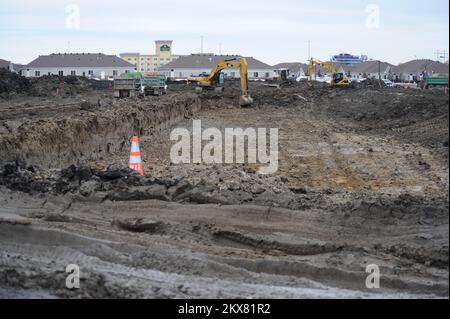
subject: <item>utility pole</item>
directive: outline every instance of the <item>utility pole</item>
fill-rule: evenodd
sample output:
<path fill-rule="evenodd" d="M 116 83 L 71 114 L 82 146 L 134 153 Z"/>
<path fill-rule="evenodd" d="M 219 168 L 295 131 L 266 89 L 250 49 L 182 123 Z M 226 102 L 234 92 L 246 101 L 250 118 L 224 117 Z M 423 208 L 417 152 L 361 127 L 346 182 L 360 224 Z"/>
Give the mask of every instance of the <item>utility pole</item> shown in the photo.
<path fill-rule="evenodd" d="M 441 51 L 438 50 L 435 52 L 436 56 L 436 61 L 441 62 L 442 59 L 443 61 L 444 62 L 445 62 L 448 56 L 447 51 L 445 50 L 441 52 Z"/>

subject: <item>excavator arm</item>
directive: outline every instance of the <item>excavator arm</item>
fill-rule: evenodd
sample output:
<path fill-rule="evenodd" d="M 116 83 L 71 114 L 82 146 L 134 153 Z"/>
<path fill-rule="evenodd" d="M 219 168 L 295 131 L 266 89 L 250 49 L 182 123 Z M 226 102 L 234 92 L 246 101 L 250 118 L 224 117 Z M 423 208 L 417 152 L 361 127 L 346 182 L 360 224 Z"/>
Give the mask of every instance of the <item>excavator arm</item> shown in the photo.
<path fill-rule="evenodd" d="M 330 62 L 323 62 L 313 58 L 311 58 L 309 62 L 309 84 L 311 85 L 313 79 L 314 67 L 316 65 L 320 66 L 326 69 L 331 72 L 332 76 L 332 80 L 331 84 L 335 86 L 348 86 L 349 84 L 348 78 L 347 78 L 345 74 L 341 73 L 338 73 L 336 69 L 332 63 Z"/>
<path fill-rule="evenodd" d="M 189 77 L 186 79 L 190 82 L 196 82 L 199 86 L 208 87 L 213 87 L 217 85 L 219 81 L 219 76 L 221 71 L 228 68 L 235 68 L 240 70 L 240 78 L 241 88 L 242 94 L 239 102 L 241 106 L 249 105 L 253 103 L 253 100 L 248 93 L 248 66 L 247 62 L 245 58 L 242 57 L 238 59 L 235 58 L 227 60 L 219 60 L 213 68 L 208 76 L 200 77 Z"/>

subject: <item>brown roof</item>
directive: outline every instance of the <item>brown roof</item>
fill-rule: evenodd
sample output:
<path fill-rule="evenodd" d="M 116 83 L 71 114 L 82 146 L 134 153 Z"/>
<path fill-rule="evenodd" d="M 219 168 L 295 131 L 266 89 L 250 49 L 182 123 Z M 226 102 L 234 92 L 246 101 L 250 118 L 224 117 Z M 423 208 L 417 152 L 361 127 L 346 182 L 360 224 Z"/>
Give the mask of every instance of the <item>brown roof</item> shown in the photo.
<path fill-rule="evenodd" d="M 427 59 L 417 59 L 419 60 L 414 60 L 398 65 L 395 69 L 396 72 L 403 73 L 421 73 L 425 71 L 429 72 L 442 73 L 449 73 L 449 65 L 439 62 Z"/>
<path fill-rule="evenodd" d="M 11 62 L 9 61 L 5 61 L 7 60 L 0 59 L 0 68 L 4 68 L 9 69 L 10 65 Z"/>
<path fill-rule="evenodd" d="M 383 73 L 389 68 L 393 69 L 394 65 L 391 64 L 386 62 L 380 62 L 375 60 L 371 60 L 362 63 L 351 66 L 349 69 L 351 73 L 359 73 L 364 74 L 377 73 L 379 70 L 382 74 Z"/>
<path fill-rule="evenodd" d="M 238 58 L 241 56 L 233 55 L 225 55 L 203 54 L 192 54 L 185 56 L 181 56 L 177 59 L 170 62 L 160 67 L 159 70 L 184 69 L 212 69 L 215 64 L 220 60 L 225 59 L 229 59 Z M 247 62 L 250 69 L 273 69 L 273 67 L 258 60 L 252 57 L 246 57 Z"/>
<path fill-rule="evenodd" d="M 134 68 L 135 66 L 114 55 L 107 55 L 99 53 L 94 54 L 88 53 L 73 53 L 68 54 L 55 54 L 39 56 L 38 58 L 29 63 L 26 67 L 29 68 L 62 67 L 115 67 Z"/>
<path fill-rule="evenodd" d="M 337 71 L 339 71 L 341 67 L 342 67 L 345 72 L 348 72 L 349 70 L 349 66 L 347 65 L 335 62 L 326 61 L 325 63 L 331 63 Z M 320 73 L 325 74 L 329 74 L 330 72 L 329 70 L 321 66 L 315 64 L 314 71 L 316 74 Z M 308 70 L 308 67 L 307 68 Z"/>

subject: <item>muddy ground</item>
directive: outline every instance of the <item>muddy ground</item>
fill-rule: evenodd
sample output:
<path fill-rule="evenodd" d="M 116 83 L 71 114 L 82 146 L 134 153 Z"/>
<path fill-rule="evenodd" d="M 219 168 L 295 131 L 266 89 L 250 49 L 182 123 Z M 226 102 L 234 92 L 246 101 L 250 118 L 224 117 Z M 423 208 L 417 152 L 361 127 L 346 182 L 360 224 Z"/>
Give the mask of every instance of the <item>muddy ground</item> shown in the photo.
<path fill-rule="evenodd" d="M 283 83 L 277 88 L 262 82 L 251 83 L 250 89 L 255 102 L 251 108 L 238 108 L 239 84 L 228 82 L 224 93 L 205 92 L 197 96 L 192 87 L 172 84 L 166 96 L 113 100 L 109 86 L 82 82 L 60 84 L 62 96 L 54 97 L 54 79 L 45 79 L 44 83 L 32 83 L 24 90 L 4 95 L 0 102 L 0 297 L 62 298 L 67 297 L 132 298 L 223 298 L 448 298 L 448 246 L 449 240 L 448 197 L 448 98 L 443 92 L 380 88 L 376 84 L 342 90 L 318 84 L 312 90 L 302 83 Z M 265 127 L 279 129 L 279 171 L 272 175 L 260 175 L 260 166 L 253 164 L 171 164 L 169 154 L 173 141 L 168 140 L 171 130 L 177 127 L 192 129 L 192 120 L 201 120 L 203 128 Z M 140 135 L 145 177 L 126 169 L 132 135 Z M 81 272 L 81 288 L 74 290 L 65 288 L 67 264 L 78 264 Z M 366 289 L 366 267 L 369 263 L 378 265 L 381 273 L 379 289 Z"/>

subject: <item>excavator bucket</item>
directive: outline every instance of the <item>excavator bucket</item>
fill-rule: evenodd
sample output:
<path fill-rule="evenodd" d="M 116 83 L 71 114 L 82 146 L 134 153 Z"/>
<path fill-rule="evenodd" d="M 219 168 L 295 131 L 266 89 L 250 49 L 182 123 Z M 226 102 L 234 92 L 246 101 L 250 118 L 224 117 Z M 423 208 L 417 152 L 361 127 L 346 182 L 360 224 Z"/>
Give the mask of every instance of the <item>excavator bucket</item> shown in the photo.
<path fill-rule="evenodd" d="M 251 105 L 253 103 L 253 99 L 248 95 L 247 96 L 241 95 L 239 101 L 239 105 L 242 107 Z"/>

